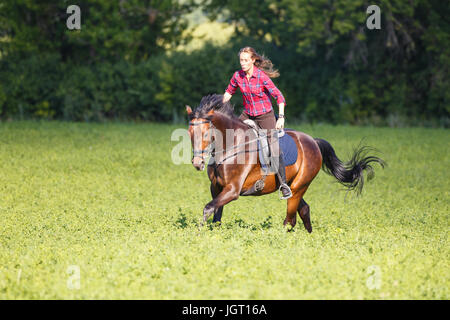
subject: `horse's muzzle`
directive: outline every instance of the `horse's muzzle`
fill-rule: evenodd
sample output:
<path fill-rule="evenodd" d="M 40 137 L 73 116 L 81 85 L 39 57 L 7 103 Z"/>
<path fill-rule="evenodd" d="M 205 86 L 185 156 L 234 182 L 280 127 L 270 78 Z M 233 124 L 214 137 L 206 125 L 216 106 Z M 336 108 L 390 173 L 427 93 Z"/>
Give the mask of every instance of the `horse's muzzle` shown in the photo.
<path fill-rule="evenodd" d="M 199 157 L 195 157 L 192 159 L 192 163 L 195 168 L 200 171 L 203 171 L 205 168 L 205 163 L 204 159 L 203 159 Z"/>

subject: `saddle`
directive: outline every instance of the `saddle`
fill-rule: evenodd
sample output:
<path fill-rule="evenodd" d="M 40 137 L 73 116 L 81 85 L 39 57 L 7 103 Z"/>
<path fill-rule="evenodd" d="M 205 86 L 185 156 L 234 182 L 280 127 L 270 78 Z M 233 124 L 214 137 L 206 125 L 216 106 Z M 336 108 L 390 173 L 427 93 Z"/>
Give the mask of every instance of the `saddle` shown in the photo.
<path fill-rule="evenodd" d="M 259 159 L 261 164 L 261 167 L 266 174 L 270 173 L 269 172 L 270 162 L 270 148 L 267 136 L 266 131 L 259 127 L 255 121 L 248 119 L 243 121 L 251 128 L 252 128 L 257 138 L 258 152 Z M 280 137 L 280 133 L 278 136 Z M 284 136 L 284 130 L 283 133 Z"/>
<path fill-rule="evenodd" d="M 262 178 L 256 181 L 255 183 L 250 189 L 240 195 L 250 195 L 262 190 L 265 185 L 265 180 L 267 176 L 270 172 L 269 173 L 270 163 L 270 149 L 266 132 L 267 132 L 258 126 L 255 121 L 248 119 L 243 121 L 246 124 L 253 130 L 257 138 L 258 154 L 259 159 L 263 173 L 262 174 Z"/>
<path fill-rule="evenodd" d="M 250 189 L 240 195 L 251 195 L 263 189 L 265 184 L 265 179 L 268 174 L 274 174 L 275 172 L 270 172 L 270 163 L 271 159 L 270 154 L 270 149 L 266 133 L 267 131 L 259 127 L 254 120 L 247 119 L 243 121 L 251 128 L 252 128 L 257 138 L 258 148 L 258 155 L 262 171 L 262 178 L 255 182 L 255 183 Z M 279 130 L 278 133 L 280 151 L 283 157 L 285 166 L 291 165 L 296 162 L 298 153 L 296 144 L 293 138 L 283 130 Z"/>

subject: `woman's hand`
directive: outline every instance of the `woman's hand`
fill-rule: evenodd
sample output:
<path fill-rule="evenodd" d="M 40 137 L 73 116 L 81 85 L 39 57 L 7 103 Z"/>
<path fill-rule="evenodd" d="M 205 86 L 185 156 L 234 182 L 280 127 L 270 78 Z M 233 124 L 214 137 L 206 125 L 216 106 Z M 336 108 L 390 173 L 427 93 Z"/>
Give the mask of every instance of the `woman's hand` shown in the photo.
<path fill-rule="evenodd" d="M 284 127 L 284 120 L 286 119 L 282 118 L 278 118 L 277 122 L 276 123 L 276 128 L 277 130 L 285 128 Z"/>
<path fill-rule="evenodd" d="M 284 103 L 280 103 L 278 106 L 279 110 L 278 114 L 279 114 L 278 120 L 277 120 L 276 124 L 276 128 L 277 130 L 284 129 L 284 111 L 285 105 Z"/>
<path fill-rule="evenodd" d="M 225 92 L 223 96 L 223 100 L 222 103 L 226 103 L 227 102 L 231 99 L 232 95 L 227 92 Z"/>

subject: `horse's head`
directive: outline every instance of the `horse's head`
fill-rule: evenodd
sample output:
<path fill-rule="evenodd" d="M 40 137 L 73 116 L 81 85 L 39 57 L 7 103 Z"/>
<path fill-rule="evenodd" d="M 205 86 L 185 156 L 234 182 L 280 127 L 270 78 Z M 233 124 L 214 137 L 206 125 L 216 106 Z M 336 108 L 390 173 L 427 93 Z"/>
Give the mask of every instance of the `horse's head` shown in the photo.
<path fill-rule="evenodd" d="M 190 136 L 193 149 L 193 156 L 191 161 L 194 167 L 198 170 L 204 170 L 205 166 L 205 158 L 208 154 L 210 145 L 213 139 L 213 134 L 212 130 L 213 126 L 211 120 L 214 110 L 210 110 L 207 114 L 201 117 L 197 117 L 189 106 L 186 106 L 186 110 L 189 117 L 189 127 L 188 131 Z"/>

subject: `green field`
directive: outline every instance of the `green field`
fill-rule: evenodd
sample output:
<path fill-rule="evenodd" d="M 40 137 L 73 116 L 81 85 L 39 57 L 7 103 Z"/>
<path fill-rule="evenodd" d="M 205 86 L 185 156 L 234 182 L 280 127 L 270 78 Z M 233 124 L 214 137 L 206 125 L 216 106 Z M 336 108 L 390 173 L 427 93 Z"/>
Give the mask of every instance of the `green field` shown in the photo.
<path fill-rule="evenodd" d="M 321 172 L 311 185 L 305 197 L 311 208 L 313 234 L 308 234 L 300 222 L 290 234 L 282 226 L 285 215 L 285 201 L 278 200 L 276 194 L 260 197 L 242 197 L 225 207 L 222 228 L 197 227 L 204 206 L 210 199 L 207 172 L 198 172 L 190 165 L 173 165 L 170 152 L 177 142 L 170 141 L 170 134 L 177 127 L 164 124 L 32 122 L 0 122 L 0 299 L 339 299 L 449 299 L 449 293 L 449 147 L 450 135 L 448 130 L 419 128 L 389 128 L 334 126 L 297 126 L 293 128 L 330 141 L 341 159 L 346 159 L 363 136 L 366 143 L 380 150 L 379 156 L 389 164 L 386 170 L 376 166 L 375 179 L 366 184 L 362 197 L 347 194 L 333 178 Z"/>

